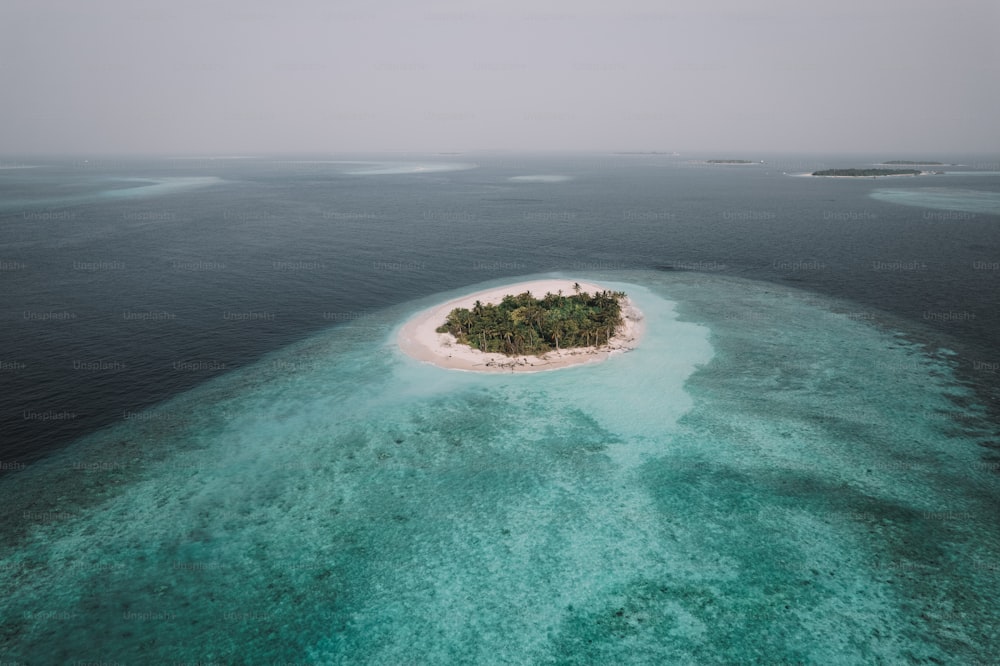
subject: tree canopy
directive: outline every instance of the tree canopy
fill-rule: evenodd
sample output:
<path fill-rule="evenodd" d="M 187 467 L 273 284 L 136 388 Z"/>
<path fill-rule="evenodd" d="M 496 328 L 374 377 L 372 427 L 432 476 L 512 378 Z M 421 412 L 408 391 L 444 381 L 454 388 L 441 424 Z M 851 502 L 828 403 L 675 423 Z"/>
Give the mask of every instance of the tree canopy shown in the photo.
<path fill-rule="evenodd" d="M 906 169 L 892 169 L 870 168 L 865 169 L 852 168 L 848 169 L 832 169 L 817 171 L 812 173 L 813 176 L 851 176 L 856 177 L 879 176 L 906 175 L 918 175 L 922 172 L 918 170 Z"/>
<path fill-rule="evenodd" d="M 455 308 L 448 316 L 445 323 L 436 329 L 439 333 L 451 333 L 461 343 L 485 352 L 496 352 L 511 356 L 531 355 L 538 356 L 555 349 L 596 346 L 608 343 L 623 323 L 621 301 L 625 296 L 624 292 L 600 291 L 592 295 L 574 285 L 574 294 L 570 296 L 548 293 L 541 299 L 536 299 L 527 291 L 518 295 L 506 295 L 499 304 L 483 304 L 477 301 L 472 308 Z"/>

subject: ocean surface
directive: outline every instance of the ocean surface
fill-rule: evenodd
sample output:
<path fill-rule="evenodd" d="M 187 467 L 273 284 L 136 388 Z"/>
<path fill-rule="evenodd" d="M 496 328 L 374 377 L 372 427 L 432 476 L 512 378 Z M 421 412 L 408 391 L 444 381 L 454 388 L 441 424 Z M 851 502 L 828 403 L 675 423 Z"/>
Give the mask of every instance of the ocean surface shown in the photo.
<path fill-rule="evenodd" d="M 1000 649 L 1000 156 L 919 156 L 947 163 L 932 176 L 852 179 L 802 177 L 813 169 L 863 166 L 908 156 L 387 154 L 261 157 L 0 159 L 0 572 L 0 663 L 476 664 L 765 663 L 993 664 Z M 626 291 L 646 315 L 647 333 L 640 348 L 597 365 L 524 375 L 486 375 L 436 369 L 398 353 L 394 332 L 417 311 L 472 291 L 540 277 L 579 278 Z M 719 157 L 752 159 L 752 165 L 708 164 Z"/>

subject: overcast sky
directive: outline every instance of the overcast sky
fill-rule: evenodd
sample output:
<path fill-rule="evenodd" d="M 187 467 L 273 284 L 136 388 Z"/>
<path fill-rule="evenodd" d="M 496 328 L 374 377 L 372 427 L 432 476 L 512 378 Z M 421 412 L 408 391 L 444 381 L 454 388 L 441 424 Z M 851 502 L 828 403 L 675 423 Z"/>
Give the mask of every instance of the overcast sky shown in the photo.
<path fill-rule="evenodd" d="M 1000 152 L 1000 4 L 997 0 L 600 0 L 504 0 L 500 1 L 342 0 L 0 0 L 0 153 L 86 153 L 256 154 L 272 152 L 531 150 L 624 150 L 948 153 Z"/>

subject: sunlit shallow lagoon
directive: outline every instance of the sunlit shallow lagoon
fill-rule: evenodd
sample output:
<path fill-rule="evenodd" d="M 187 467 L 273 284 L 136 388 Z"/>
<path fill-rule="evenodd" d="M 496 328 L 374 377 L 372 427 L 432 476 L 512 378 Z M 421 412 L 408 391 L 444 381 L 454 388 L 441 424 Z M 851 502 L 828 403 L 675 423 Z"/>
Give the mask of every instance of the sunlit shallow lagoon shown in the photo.
<path fill-rule="evenodd" d="M 372 664 L 797 663 L 974 663 L 991 659 L 997 645 L 998 591 L 997 476 L 982 456 L 983 411 L 952 375 L 948 350 L 917 347 L 892 330 L 852 316 L 853 305 L 772 284 L 682 272 L 619 271 L 500 279 L 392 307 L 329 329 L 84 439 L 0 483 L 4 531 L 0 562 L 6 582 L 0 659 L 33 664 L 70 661 Z M 596 365 L 525 375 L 491 375 L 445 370 L 409 359 L 395 347 L 395 331 L 413 313 L 470 291 L 538 277 L 576 277 L 628 292 L 648 318 L 641 348 Z"/>
<path fill-rule="evenodd" d="M 970 214 L 1000 215 L 1000 192 L 946 187 L 922 187 L 918 188 L 877 189 L 870 194 L 872 198 L 889 203 L 947 211 L 955 211 Z"/>
<path fill-rule="evenodd" d="M 54 207 L 62 207 L 105 202 L 111 200 L 140 200 L 150 197 L 181 192 L 208 187 L 220 183 L 221 179 L 217 177 L 185 176 L 181 177 L 139 178 L 133 177 L 105 178 L 100 184 L 100 189 L 94 192 L 93 183 L 87 183 L 88 187 L 80 186 L 79 191 L 59 196 L 46 195 L 35 199 L 5 198 L 0 202 L 0 210 L 14 210 L 39 206 Z M 40 214 L 36 212 L 31 213 L 24 211 L 25 219 L 37 218 Z"/>

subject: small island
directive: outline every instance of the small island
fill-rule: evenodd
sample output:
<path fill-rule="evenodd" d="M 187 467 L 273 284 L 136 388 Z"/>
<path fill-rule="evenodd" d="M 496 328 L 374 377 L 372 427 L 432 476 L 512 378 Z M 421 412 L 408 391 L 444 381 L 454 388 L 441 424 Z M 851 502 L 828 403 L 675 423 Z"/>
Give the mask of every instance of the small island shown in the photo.
<path fill-rule="evenodd" d="M 830 177 L 867 177 L 890 176 L 904 176 L 902 175 L 916 176 L 921 174 L 921 170 L 905 169 L 889 169 L 869 168 L 865 169 L 853 168 L 848 169 L 830 169 L 812 172 L 811 176 Z"/>
<path fill-rule="evenodd" d="M 539 372 L 604 361 L 612 356 L 635 349 L 646 328 L 643 314 L 624 293 L 593 284 L 564 279 L 544 279 L 481 291 L 454 299 L 413 316 L 398 330 L 397 343 L 403 352 L 414 359 L 444 368 L 478 372 Z M 538 299 L 532 294 L 546 294 Z"/>
<path fill-rule="evenodd" d="M 750 160 L 736 159 L 711 159 L 706 161 L 706 163 L 711 164 L 754 164 L 759 163 Z"/>
<path fill-rule="evenodd" d="M 944 166 L 944 163 L 933 161 L 919 161 L 897 160 L 889 160 L 880 164 L 888 165 L 921 166 Z"/>
<path fill-rule="evenodd" d="M 625 298 L 624 292 L 599 291 L 592 295 L 584 291 L 578 282 L 573 284 L 574 295 L 546 293 L 543 298 L 537 299 L 528 291 L 516 295 L 505 295 L 498 305 L 484 304 L 477 300 L 471 308 L 456 308 L 449 314 L 445 323 L 435 330 L 439 333 L 451 333 L 458 343 L 486 352 L 500 353 L 509 356 L 542 356 L 550 351 L 581 347 L 595 347 L 608 344 L 623 324 L 621 301 Z"/>

